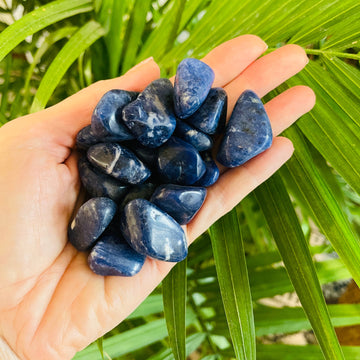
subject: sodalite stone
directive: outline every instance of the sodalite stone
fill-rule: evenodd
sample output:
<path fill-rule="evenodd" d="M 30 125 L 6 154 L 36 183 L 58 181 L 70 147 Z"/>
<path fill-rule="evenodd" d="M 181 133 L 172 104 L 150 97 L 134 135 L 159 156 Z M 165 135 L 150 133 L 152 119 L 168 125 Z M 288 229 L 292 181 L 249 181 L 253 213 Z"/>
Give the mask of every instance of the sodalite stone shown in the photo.
<path fill-rule="evenodd" d="M 184 231 L 175 220 L 156 206 L 145 199 L 135 199 L 126 205 L 123 212 L 120 225 L 123 236 L 133 249 L 139 253 L 155 259 L 173 262 L 177 262 L 183 260 L 187 255 L 187 243 Z"/>
<path fill-rule="evenodd" d="M 206 167 L 198 151 L 190 144 L 180 139 L 173 136 L 159 149 L 158 162 L 157 160 L 158 171 L 164 182 L 173 183 L 183 185 L 191 185 L 201 178 L 205 172 Z"/>
<path fill-rule="evenodd" d="M 212 158 L 210 153 L 206 152 L 202 154 L 202 157 L 204 161 L 206 166 L 206 169 L 205 174 L 193 185 L 207 187 L 212 185 L 218 180 L 220 173 L 219 169 L 215 162 Z"/>
<path fill-rule="evenodd" d="M 162 185 L 157 188 L 151 197 L 150 201 L 167 213 L 181 225 L 188 224 L 201 207 L 206 197 L 206 189 L 202 187 L 195 187 L 183 186 L 171 184 Z"/>
<path fill-rule="evenodd" d="M 213 140 L 209 136 L 189 125 L 183 121 L 177 119 L 177 123 L 175 131 L 175 135 L 188 143 L 192 145 L 199 151 L 204 151 L 212 148 L 213 144 Z"/>
<path fill-rule="evenodd" d="M 88 159 L 93 165 L 109 175 L 116 178 L 126 184 L 139 184 L 144 182 L 151 174 L 150 170 L 128 149 L 116 143 L 99 143 L 89 148 L 87 154 Z"/>
<path fill-rule="evenodd" d="M 150 150 L 149 148 L 142 145 L 138 142 L 136 140 L 130 142 L 126 145 L 134 154 L 150 168 L 153 169 L 156 165 L 158 153 L 156 148 Z"/>
<path fill-rule="evenodd" d="M 115 142 L 119 139 L 115 136 L 106 135 L 108 136 L 97 137 L 91 130 L 91 125 L 88 125 L 79 131 L 76 138 L 76 145 L 78 149 L 82 150 L 86 150 L 91 146 L 97 143 L 102 142 Z"/>
<path fill-rule="evenodd" d="M 214 72 L 208 65 L 201 61 L 193 58 L 187 58 L 180 62 L 176 73 L 174 85 L 174 102 L 175 112 L 177 116 L 183 119 L 188 117 L 194 113 L 202 104 L 206 98 L 209 92 L 214 79 Z"/>
<path fill-rule="evenodd" d="M 123 118 L 126 125 L 135 136 L 138 141 L 145 146 L 151 148 L 158 147 L 168 140 L 172 134 L 176 125 L 176 121 L 173 108 L 173 87 L 171 83 L 168 79 L 157 79 L 148 85 L 135 101 L 126 106 L 123 111 Z"/>
<path fill-rule="evenodd" d="M 130 188 L 120 205 L 120 208 L 123 208 L 131 201 L 138 198 L 142 198 L 148 200 L 152 195 L 154 191 L 156 186 L 152 183 L 145 183 L 143 184 L 134 186 Z"/>
<path fill-rule="evenodd" d="M 103 276 L 133 276 L 140 271 L 144 263 L 146 257 L 134 251 L 124 239 L 120 235 L 116 236 L 102 236 L 90 252 L 88 259 L 89 266 L 94 273 Z"/>
<path fill-rule="evenodd" d="M 204 102 L 201 106 L 193 115 L 186 119 L 187 122 L 196 128 L 207 134 L 211 134 L 219 133 L 223 132 L 225 126 L 227 113 L 227 95 L 224 89 L 220 88 L 212 88 Z"/>
<path fill-rule="evenodd" d="M 120 141 L 132 139 L 134 138 L 133 134 L 129 130 L 124 124 L 122 118 L 122 111 L 124 106 L 135 100 L 138 94 L 139 93 L 123 90 L 114 89 L 105 93 L 96 106 L 92 115 L 91 124 L 91 128 L 94 134 L 99 137 L 110 136 L 108 135 L 114 136 Z"/>
<path fill-rule="evenodd" d="M 230 167 L 239 166 L 270 147 L 272 142 L 272 131 L 269 119 L 260 98 L 252 90 L 247 90 L 242 93 L 237 102 L 225 130 L 225 134 L 222 140 L 217 157 L 218 161 L 225 166 Z"/>
<path fill-rule="evenodd" d="M 84 203 L 79 209 L 75 217 L 68 228 L 68 234 L 69 240 L 78 251 L 87 251 L 96 241 L 110 223 L 116 213 L 117 207 L 116 203 L 111 199 L 103 197 L 96 198 L 93 198 Z"/>
<path fill-rule="evenodd" d="M 107 175 L 100 171 L 96 169 L 88 162 L 86 158 L 81 157 L 78 162 L 78 166 L 79 174 L 81 181 L 83 185 L 89 194 L 93 197 L 108 197 L 115 201 L 115 202 L 119 202 L 128 192 L 129 186 L 123 184 L 119 181 L 112 177 Z"/>

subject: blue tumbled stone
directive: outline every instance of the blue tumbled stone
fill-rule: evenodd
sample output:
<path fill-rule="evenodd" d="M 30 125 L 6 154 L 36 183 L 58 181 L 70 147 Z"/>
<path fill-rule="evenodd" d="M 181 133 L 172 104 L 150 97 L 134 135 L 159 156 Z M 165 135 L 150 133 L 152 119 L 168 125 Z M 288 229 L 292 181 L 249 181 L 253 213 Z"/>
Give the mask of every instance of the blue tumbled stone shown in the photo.
<path fill-rule="evenodd" d="M 138 198 L 142 198 L 147 200 L 150 199 L 150 198 L 154 191 L 156 186 L 152 183 L 147 182 L 147 183 L 142 184 L 134 186 L 128 190 L 127 194 L 122 201 L 119 208 L 123 208 L 131 201 Z"/>
<path fill-rule="evenodd" d="M 181 225 L 189 223 L 201 207 L 206 197 L 206 189 L 202 187 L 186 186 L 168 184 L 157 187 L 150 200 L 153 203 L 168 214 Z"/>
<path fill-rule="evenodd" d="M 78 167 L 80 179 L 83 185 L 89 194 L 93 197 L 108 197 L 115 201 L 115 202 L 119 202 L 128 192 L 129 186 L 123 184 L 114 178 L 96 169 L 88 162 L 86 158 L 81 157 L 78 162 Z"/>
<path fill-rule="evenodd" d="M 120 235 L 114 236 L 102 236 L 90 252 L 88 259 L 89 266 L 94 273 L 103 276 L 133 276 L 139 272 L 143 265 L 146 257 L 134 251 L 124 239 Z"/>
<path fill-rule="evenodd" d="M 186 120 L 191 125 L 205 133 L 210 135 L 223 132 L 225 126 L 227 113 L 227 95 L 224 89 L 220 88 L 212 88 L 204 102 L 198 110 Z"/>
<path fill-rule="evenodd" d="M 151 169 L 155 167 L 156 166 L 157 158 L 158 155 L 157 148 L 154 148 L 150 150 L 149 148 L 144 146 L 135 140 L 126 144 L 127 147 L 142 161 Z"/>
<path fill-rule="evenodd" d="M 113 89 L 105 93 L 96 106 L 92 115 L 91 122 L 91 128 L 94 134 L 99 137 L 109 136 L 109 135 L 117 137 L 117 141 L 129 140 L 134 138 L 133 134 L 129 130 L 124 124 L 122 118 L 122 111 L 125 106 L 136 99 L 138 93 L 124 90 Z"/>
<path fill-rule="evenodd" d="M 205 174 L 193 185 L 207 187 L 212 185 L 218 180 L 220 173 L 219 169 L 214 160 L 212 159 L 211 154 L 207 153 L 202 153 L 202 157 L 205 163 L 206 169 Z"/>
<path fill-rule="evenodd" d="M 84 203 L 79 209 L 75 217 L 68 228 L 68 234 L 69 240 L 78 251 L 87 251 L 96 241 L 110 223 L 116 213 L 117 207 L 116 203 L 111 199 L 103 197 L 96 198 L 93 198 Z"/>
<path fill-rule="evenodd" d="M 225 134 L 220 145 L 219 151 L 216 159 L 223 165 L 229 167 L 239 166 L 270 147 L 272 142 L 272 131 L 269 119 L 260 98 L 252 90 L 247 90 L 242 93 L 237 102 L 225 130 Z"/>
<path fill-rule="evenodd" d="M 82 150 L 86 150 L 91 146 L 97 143 L 102 142 L 115 142 L 119 139 L 115 136 L 109 136 L 111 135 L 99 137 L 94 134 L 91 129 L 91 125 L 88 125 L 79 131 L 76 137 L 76 145 L 78 149 Z"/>
<path fill-rule="evenodd" d="M 120 225 L 123 236 L 133 249 L 139 253 L 155 259 L 173 262 L 182 261 L 187 255 L 187 243 L 184 231 L 178 223 L 173 218 L 145 199 L 135 199 L 126 205 L 123 212 Z"/>
<path fill-rule="evenodd" d="M 140 143 L 147 147 L 153 148 L 158 147 L 168 140 L 172 134 L 176 125 L 176 121 L 173 108 L 173 87 L 171 83 L 168 79 L 157 79 L 148 85 L 135 101 L 126 106 L 123 110 L 123 118 L 124 122 Z"/>
<path fill-rule="evenodd" d="M 206 168 L 204 163 L 198 151 L 190 144 L 180 139 L 173 136 L 159 149 L 157 165 L 159 174 L 165 182 L 183 185 L 191 185 L 201 178 L 205 172 Z"/>
<path fill-rule="evenodd" d="M 95 166 L 107 174 L 112 176 L 126 184 L 139 184 L 144 182 L 151 174 L 150 170 L 128 149 L 116 143 L 99 143 L 89 148 L 87 154 L 88 160 Z"/>
<path fill-rule="evenodd" d="M 179 138 L 194 146 L 198 151 L 204 151 L 212 148 L 213 144 L 213 140 L 209 136 L 202 132 L 189 125 L 183 121 L 177 120 L 176 128 L 174 134 Z"/>
<path fill-rule="evenodd" d="M 208 65 L 201 61 L 193 58 L 187 58 L 180 62 L 176 73 L 174 85 L 174 102 L 175 112 L 177 116 L 183 119 L 188 117 L 194 113 L 202 104 L 205 100 L 209 92 L 214 79 L 214 72 Z"/>

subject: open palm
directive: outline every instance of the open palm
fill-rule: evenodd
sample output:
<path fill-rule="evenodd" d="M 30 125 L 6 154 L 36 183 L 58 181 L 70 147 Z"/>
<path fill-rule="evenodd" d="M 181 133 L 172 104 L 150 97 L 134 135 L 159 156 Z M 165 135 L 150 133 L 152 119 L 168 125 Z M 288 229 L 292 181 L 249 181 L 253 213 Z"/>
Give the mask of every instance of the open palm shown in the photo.
<path fill-rule="evenodd" d="M 72 152 L 77 132 L 90 122 L 92 112 L 100 97 L 107 91 L 114 88 L 140 91 L 150 82 L 159 77 L 159 68 L 152 59 L 135 67 L 121 78 L 98 82 L 60 103 L 43 111 L 14 120 L 0 129 L 0 229 L 0 334 L 21 359 L 70 359 L 73 355 L 126 318 L 162 280 L 174 264 L 147 259 L 140 273 L 131 278 L 97 276 L 88 268 L 86 254 L 77 252 L 67 241 L 67 225 L 81 197 L 76 152 Z M 314 106 L 315 97 L 312 90 L 304 86 L 297 86 L 284 92 L 265 105 L 275 135 L 272 147 L 240 167 L 223 171 L 217 183 L 208 189 L 207 199 L 198 214 L 185 228 L 190 243 L 257 186 L 263 182 L 291 156 L 293 149 L 290 140 L 276 136 Z M 266 50 L 266 46 L 257 36 L 245 35 L 224 43 L 209 53 L 203 60 L 211 66 L 216 74 L 213 86 L 223 86 L 228 94 L 230 112 L 242 90 L 252 89 L 261 97 L 303 68 L 307 62 L 306 55 L 300 47 L 293 45 L 285 46 L 256 60 Z"/>

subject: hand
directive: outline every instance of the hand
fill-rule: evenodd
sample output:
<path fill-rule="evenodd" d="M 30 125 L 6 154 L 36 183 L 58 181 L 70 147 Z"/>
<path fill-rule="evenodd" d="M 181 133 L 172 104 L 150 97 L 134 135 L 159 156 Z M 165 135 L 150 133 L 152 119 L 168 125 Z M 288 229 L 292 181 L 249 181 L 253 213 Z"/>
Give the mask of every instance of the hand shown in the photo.
<path fill-rule="evenodd" d="M 131 313 L 160 282 L 166 275 L 174 264 L 147 259 L 141 272 L 132 278 L 97 276 L 88 268 L 86 254 L 77 252 L 67 240 L 67 226 L 79 199 L 80 184 L 77 169 L 77 155 L 73 150 L 77 132 L 90 122 L 92 111 L 102 95 L 110 89 L 117 88 L 140 91 L 150 82 L 159 77 L 159 68 L 150 58 L 119 78 L 98 82 L 50 108 L 12 121 L 0 129 L 0 225 L 1 231 L 0 254 L 0 337 L 4 338 L 21 359 L 56 360 L 70 359 L 78 351 L 114 327 Z M 315 98 L 312 90 L 304 86 L 296 86 L 284 92 L 265 105 L 275 136 L 271 147 L 242 166 L 224 171 L 216 184 L 208 189 L 208 196 L 201 210 L 185 229 L 189 244 L 219 218 L 230 210 L 245 196 L 270 176 L 290 158 L 293 148 L 290 140 L 276 136 L 314 106 Z M 256 60 L 266 49 L 266 45 L 257 36 L 245 35 L 224 43 L 209 53 L 203 60 L 211 66 L 215 73 L 214 86 L 223 86 L 229 95 L 229 113 L 241 92 L 246 89 L 252 89 L 261 97 L 301 70 L 308 61 L 304 51 L 296 45 L 288 45 Z"/>

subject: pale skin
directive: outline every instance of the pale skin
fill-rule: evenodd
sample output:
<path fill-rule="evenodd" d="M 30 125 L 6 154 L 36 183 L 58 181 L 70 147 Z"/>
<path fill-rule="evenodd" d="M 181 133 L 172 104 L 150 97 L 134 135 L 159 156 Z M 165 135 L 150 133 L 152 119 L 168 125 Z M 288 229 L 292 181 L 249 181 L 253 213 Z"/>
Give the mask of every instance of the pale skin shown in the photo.
<path fill-rule="evenodd" d="M 77 169 L 77 155 L 74 149 L 76 132 L 90 123 L 91 114 L 100 97 L 107 91 L 114 88 L 141 91 L 149 83 L 159 77 L 159 67 L 150 58 L 119 78 L 98 82 L 72 96 L 60 103 L 43 111 L 14 120 L 0 128 L 0 230 L 0 335 L 9 345 L 20 359 L 55 360 L 71 359 L 74 354 L 114 327 L 129 315 L 163 279 L 174 264 L 147 259 L 142 270 L 132 278 L 99 276 L 92 273 L 87 264 L 87 254 L 78 252 L 68 243 L 67 234 L 68 224 L 79 201 L 80 184 Z M 217 183 L 209 188 L 205 203 L 194 219 L 185 228 L 189 244 L 219 218 L 230 210 L 250 192 L 268 178 L 290 158 L 293 152 L 292 142 L 278 135 L 315 105 L 314 91 L 305 86 L 296 86 L 284 92 L 265 104 L 274 131 L 274 140 L 271 147 L 242 166 L 234 169 L 224 169 Z M 266 49 L 265 43 L 255 35 L 245 35 L 222 44 L 207 54 L 203 60 L 212 67 L 215 73 L 214 86 L 223 86 L 228 94 L 230 112 L 241 92 L 246 89 L 252 89 L 261 97 L 301 70 L 308 60 L 302 48 L 295 45 L 288 45 L 259 58 Z"/>

